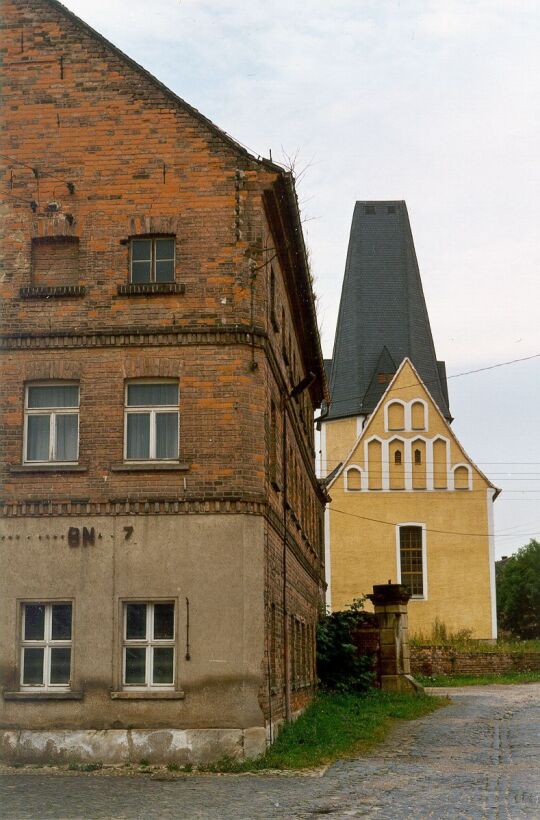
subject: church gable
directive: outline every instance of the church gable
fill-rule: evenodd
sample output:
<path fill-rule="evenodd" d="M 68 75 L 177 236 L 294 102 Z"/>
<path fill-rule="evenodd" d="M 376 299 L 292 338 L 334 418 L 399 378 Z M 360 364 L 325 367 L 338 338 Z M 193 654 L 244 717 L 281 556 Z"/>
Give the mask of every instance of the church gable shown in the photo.
<path fill-rule="evenodd" d="M 332 484 L 342 483 L 342 489 L 349 492 L 366 491 L 449 491 L 464 492 L 494 487 L 467 455 L 410 361 L 405 359 L 385 392 Z"/>

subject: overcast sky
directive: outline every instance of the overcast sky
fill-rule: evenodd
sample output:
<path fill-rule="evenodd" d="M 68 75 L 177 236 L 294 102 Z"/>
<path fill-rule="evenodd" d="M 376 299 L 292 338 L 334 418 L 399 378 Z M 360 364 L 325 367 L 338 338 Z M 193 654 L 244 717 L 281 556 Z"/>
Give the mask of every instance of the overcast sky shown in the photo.
<path fill-rule="evenodd" d="M 341 0 L 155 0 L 67 0 L 67 6 L 253 152 L 282 161 L 294 158 L 305 230 L 320 302 L 320 322 L 325 356 L 331 355 L 352 212 L 356 199 L 406 199 L 438 357 L 446 360 L 449 375 L 540 353 L 540 169 L 538 158 L 540 139 L 540 5 L 537 0 Z M 473 459 L 503 491 L 495 507 L 497 555 L 509 554 L 534 536 L 540 539 L 540 362 L 539 358 L 448 381 L 454 430 Z"/>

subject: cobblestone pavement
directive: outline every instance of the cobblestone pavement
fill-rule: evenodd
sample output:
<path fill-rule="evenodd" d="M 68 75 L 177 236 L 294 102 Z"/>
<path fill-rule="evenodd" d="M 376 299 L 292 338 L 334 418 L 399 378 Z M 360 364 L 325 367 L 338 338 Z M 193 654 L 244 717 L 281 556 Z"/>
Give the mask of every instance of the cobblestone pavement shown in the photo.
<path fill-rule="evenodd" d="M 418 721 L 399 724 L 388 741 L 369 757 L 339 762 L 320 775 L 186 775 L 157 780 L 141 776 L 58 774 L 47 774 L 17 770 L 0 776 L 0 816 L 6 820 L 53 818 L 107 818 L 116 819 L 207 818 L 245 820 L 261 818 L 316 818 L 326 815 L 336 819 L 353 817 L 382 818 L 386 820 L 481 818 L 497 820 L 540 817 L 540 684 L 521 686 L 486 686 L 447 690 L 453 704 Z"/>

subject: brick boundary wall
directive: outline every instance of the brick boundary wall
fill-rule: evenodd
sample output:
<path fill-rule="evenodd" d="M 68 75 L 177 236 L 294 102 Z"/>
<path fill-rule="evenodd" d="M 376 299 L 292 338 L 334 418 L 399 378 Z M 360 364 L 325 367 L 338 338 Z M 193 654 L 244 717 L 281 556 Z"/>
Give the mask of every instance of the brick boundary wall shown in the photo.
<path fill-rule="evenodd" d="M 455 650 L 449 647 L 411 646 L 411 670 L 413 675 L 490 674 L 496 674 L 508 672 L 519 672 L 540 671 L 540 653 L 517 653 L 471 652 Z"/>

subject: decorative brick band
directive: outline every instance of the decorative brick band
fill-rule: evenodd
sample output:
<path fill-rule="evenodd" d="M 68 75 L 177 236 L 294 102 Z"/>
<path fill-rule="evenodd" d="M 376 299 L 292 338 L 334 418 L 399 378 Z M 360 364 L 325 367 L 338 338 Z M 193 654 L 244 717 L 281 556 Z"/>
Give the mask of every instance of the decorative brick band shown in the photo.
<path fill-rule="evenodd" d="M 21 298 L 26 299 L 46 299 L 55 298 L 78 297 L 82 297 L 86 294 L 86 290 L 85 286 L 75 285 L 67 285 L 63 286 L 54 286 L 52 287 L 42 286 L 22 287 L 19 292 Z"/>
<path fill-rule="evenodd" d="M 117 498 L 100 502 L 72 499 L 61 501 L 56 501 L 45 499 L 28 500 L 24 502 L 0 502 L 0 517 L 12 518 L 29 517 L 87 515 L 124 515 L 222 513 L 263 515 L 267 512 L 265 500 L 256 499 L 226 498 L 196 498 L 184 499 L 172 496 L 170 497 L 150 497 L 142 499 Z"/>
<path fill-rule="evenodd" d="M 186 287 L 184 283 L 128 283 L 130 284 L 119 285 L 117 288 L 118 295 L 129 296 L 146 296 L 170 294 L 184 294 Z"/>
<path fill-rule="evenodd" d="M 52 334 L 16 334 L 0 337 L 0 349 L 48 349 L 69 348 L 73 349 L 105 347 L 162 346 L 237 344 L 252 345 L 252 336 L 256 339 L 266 339 L 266 333 L 260 329 L 251 330 L 247 327 L 243 329 L 236 326 L 206 327 L 197 328 L 191 327 L 171 327 L 167 328 L 151 327 L 114 328 L 78 333 L 69 332 Z"/>

